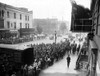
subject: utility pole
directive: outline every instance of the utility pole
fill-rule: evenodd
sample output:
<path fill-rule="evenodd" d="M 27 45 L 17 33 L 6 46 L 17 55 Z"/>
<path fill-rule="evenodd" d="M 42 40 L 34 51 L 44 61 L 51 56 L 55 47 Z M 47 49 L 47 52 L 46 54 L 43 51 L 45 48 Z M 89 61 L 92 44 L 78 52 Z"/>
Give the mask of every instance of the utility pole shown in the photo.
<path fill-rule="evenodd" d="M 55 30 L 55 43 L 56 45 L 57 36 L 57 32 Z"/>

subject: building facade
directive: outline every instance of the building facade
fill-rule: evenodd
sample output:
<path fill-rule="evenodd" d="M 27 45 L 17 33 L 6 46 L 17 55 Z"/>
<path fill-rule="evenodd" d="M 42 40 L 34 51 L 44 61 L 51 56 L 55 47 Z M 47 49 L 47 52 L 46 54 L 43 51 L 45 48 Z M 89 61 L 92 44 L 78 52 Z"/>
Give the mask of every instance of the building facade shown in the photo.
<path fill-rule="evenodd" d="M 2 31 L 4 36 L 4 32 L 7 31 L 8 33 L 8 31 L 12 33 L 18 33 L 18 30 L 22 28 L 33 28 L 32 23 L 32 18 L 33 20 L 32 16 L 33 18 L 33 12 L 32 11 L 28 11 L 28 9 L 26 8 L 19 8 L 11 6 L 6 4 L 0 3 L 0 31 L 2 34 Z"/>
<path fill-rule="evenodd" d="M 87 68 L 88 72 L 87 70 L 87 76 L 97 76 L 97 69 L 99 66 L 99 71 L 100 69 L 100 0 L 91 0 L 91 10 L 90 8 L 91 12 L 90 14 L 93 16 L 90 16 L 85 24 L 81 24 L 81 26 L 86 24 L 89 23 L 90 25 L 91 26 L 86 28 L 88 29 L 85 28 L 83 31 L 83 27 L 81 30 L 81 27 L 79 27 L 75 29 L 75 20 L 73 18 L 75 18 L 74 15 L 75 17 L 74 13 L 75 15 L 74 10 L 76 9 L 72 9 L 72 24 L 71 27 L 72 25 L 71 31 L 75 32 L 79 31 L 77 32 L 84 32 L 85 29 L 88 34 L 88 40 L 87 38 L 88 42 L 88 48 L 87 52 L 89 53 L 88 56 L 88 63 Z M 91 20 L 92 18 L 92 23 L 88 21 L 90 19 Z M 75 5 L 71 5 L 74 7 L 75 7 Z M 80 20 L 79 20 L 77 24 L 78 24 Z M 98 67 L 97 66 L 98 63 Z"/>
<path fill-rule="evenodd" d="M 95 63 L 96 66 L 97 64 L 96 63 L 98 63 L 99 67 L 100 70 L 100 0 L 91 0 L 91 6 L 92 16 L 92 20 L 93 32 L 94 36 L 93 39 L 93 43 L 89 45 L 93 45 L 94 48 L 95 45 L 97 47 L 96 53 L 98 54 L 94 57 L 98 59 L 94 59 L 96 60 Z M 94 45 L 92 44 L 96 44 Z M 92 58 L 92 60 L 93 60 L 93 59 Z"/>

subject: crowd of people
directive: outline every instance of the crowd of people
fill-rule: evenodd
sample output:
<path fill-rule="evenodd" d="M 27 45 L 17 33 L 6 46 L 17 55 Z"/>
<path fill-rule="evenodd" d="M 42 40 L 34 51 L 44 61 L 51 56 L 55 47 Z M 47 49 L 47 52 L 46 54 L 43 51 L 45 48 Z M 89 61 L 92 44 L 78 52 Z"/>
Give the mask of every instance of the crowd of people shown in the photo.
<path fill-rule="evenodd" d="M 33 53 L 34 51 L 34 61 L 31 65 L 27 65 L 27 64 L 21 66 L 19 72 L 20 73 L 17 73 L 15 70 L 12 74 L 15 74 L 16 74 L 16 76 L 33 76 L 33 75 L 38 76 L 38 75 L 40 72 L 42 70 L 50 66 L 51 66 L 56 62 L 63 58 L 66 53 L 69 54 L 69 53 L 76 54 L 77 53 L 78 54 L 80 47 L 80 45 L 77 45 L 75 42 L 75 40 L 72 44 L 70 40 L 66 39 L 66 41 L 64 42 L 58 43 L 54 44 L 56 43 L 51 44 L 47 44 L 41 43 L 43 44 L 37 44 L 31 45 L 31 49 L 32 47 L 34 49 Z M 8 76 L 12 75 L 11 74 L 9 75 Z M 17 74 L 18 74 L 20 74 L 18 75 Z"/>
<path fill-rule="evenodd" d="M 40 71 L 50 66 L 51 66 L 56 62 L 63 58 L 66 53 L 69 54 L 78 54 L 80 47 L 80 45 L 77 45 L 75 42 L 71 44 L 69 40 L 66 40 L 65 42 L 54 44 L 56 43 L 50 44 L 46 44 L 32 45 L 33 48 L 34 46 L 34 53 L 35 59 L 33 64 L 29 66 L 27 66 L 26 70 L 30 70 L 26 72 L 30 72 L 28 73 L 31 74 L 30 76 L 33 74 L 35 74 L 35 76 L 39 74 Z"/>

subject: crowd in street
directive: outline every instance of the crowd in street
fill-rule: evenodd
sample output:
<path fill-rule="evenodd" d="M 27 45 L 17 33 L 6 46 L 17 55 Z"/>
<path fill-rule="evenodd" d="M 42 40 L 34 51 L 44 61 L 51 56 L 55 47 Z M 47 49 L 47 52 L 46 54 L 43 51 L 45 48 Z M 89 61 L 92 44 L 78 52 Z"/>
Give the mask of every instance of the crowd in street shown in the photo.
<path fill-rule="evenodd" d="M 78 54 L 80 47 L 80 45 L 77 45 L 75 42 L 75 40 L 72 44 L 70 40 L 66 39 L 66 41 L 64 42 L 58 43 L 54 44 L 56 43 L 51 44 L 47 44 L 41 43 L 43 44 L 37 44 L 31 45 L 31 48 L 34 48 L 34 61 L 31 65 L 27 65 L 27 64 L 21 66 L 20 69 L 19 73 L 15 72 L 17 71 L 13 71 L 12 74 L 15 74 L 16 74 L 16 76 L 34 76 L 32 75 L 38 76 L 38 75 L 40 72 L 42 70 L 49 67 L 50 66 L 51 66 L 56 62 L 63 58 L 66 53 L 69 54 Z M 12 75 L 10 73 L 10 75 L 8 73 L 8 76 Z M 1 67 L 4 68 L 6 67 Z M 18 73 L 19 75 L 17 75 Z"/>
<path fill-rule="evenodd" d="M 72 53 L 73 54 L 78 54 L 80 47 L 80 45 L 77 45 L 75 42 L 71 44 L 69 40 L 66 40 L 65 42 L 54 44 L 56 43 L 50 44 L 46 44 L 32 45 L 33 48 L 34 46 L 34 55 L 35 53 L 34 57 L 35 55 L 34 63 L 33 64 L 29 66 L 25 65 L 24 67 L 26 67 L 26 71 L 29 73 L 26 73 L 30 75 L 28 76 L 33 76 L 31 75 L 35 74 L 35 76 L 37 76 L 41 70 L 42 70 L 50 66 L 51 66 L 56 62 L 63 58 L 66 53 L 68 54 Z M 25 74 L 24 72 L 23 74 Z"/>

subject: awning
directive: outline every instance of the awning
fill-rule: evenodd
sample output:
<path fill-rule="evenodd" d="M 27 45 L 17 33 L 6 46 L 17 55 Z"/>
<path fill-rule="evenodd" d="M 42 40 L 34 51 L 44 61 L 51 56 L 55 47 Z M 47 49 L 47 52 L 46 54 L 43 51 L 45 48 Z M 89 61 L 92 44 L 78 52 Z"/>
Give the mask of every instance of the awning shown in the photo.
<path fill-rule="evenodd" d="M 18 30 L 10 30 L 10 33 L 19 33 Z"/>

